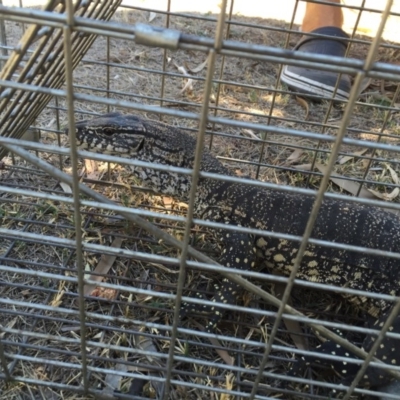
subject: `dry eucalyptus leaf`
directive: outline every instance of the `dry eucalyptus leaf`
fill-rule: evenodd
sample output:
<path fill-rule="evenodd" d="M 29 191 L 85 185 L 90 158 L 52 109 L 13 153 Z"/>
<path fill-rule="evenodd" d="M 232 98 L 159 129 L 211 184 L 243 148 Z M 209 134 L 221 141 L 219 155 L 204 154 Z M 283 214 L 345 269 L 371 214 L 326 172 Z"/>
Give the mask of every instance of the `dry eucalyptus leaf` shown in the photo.
<path fill-rule="evenodd" d="M 155 345 L 152 339 L 148 337 L 140 335 L 134 335 L 132 337 L 134 341 L 136 348 L 148 352 L 158 353 L 157 347 Z M 154 357 L 150 355 L 146 355 L 147 360 L 152 364 L 160 365 L 160 361 L 156 356 L 154 359 Z"/>
<path fill-rule="evenodd" d="M 205 61 L 193 69 L 188 66 L 186 62 L 185 64 L 186 68 L 192 73 L 196 73 L 200 72 L 206 67 L 208 62 L 208 57 Z"/>
<path fill-rule="evenodd" d="M 260 138 L 255 134 L 254 133 L 252 130 L 248 129 L 243 129 L 242 131 L 243 135 L 249 137 L 253 139 L 260 140 Z"/>
<path fill-rule="evenodd" d="M 312 166 L 312 165 L 310 162 L 309 164 L 305 164 L 293 166 L 293 168 L 306 171 L 310 171 Z"/>
<path fill-rule="evenodd" d="M 157 16 L 157 13 L 153 12 L 150 12 L 148 22 L 152 22 Z"/>
<path fill-rule="evenodd" d="M 298 349 L 309 350 L 304 336 L 299 322 L 287 318 L 283 318 L 283 321 L 290 335 L 293 342 Z M 282 299 L 286 287 L 287 286 L 283 283 L 276 282 L 275 285 L 275 294 L 277 298 Z M 289 298 L 288 305 L 292 305 L 291 297 Z"/>
<path fill-rule="evenodd" d="M 400 194 L 400 189 L 396 188 L 389 194 L 380 193 L 371 189 L 367 189 L 363 187 L 360 189 L 360 184 L 357 182 L 346 180 L 341 178 L 336 174 L 331 174 L 330 180 L 340 187 L 353 195 L 357 195 L 360 190 L 359 197 L 371 199 L 379 198 L 385 200 L 392 200 Z M 316 167 L 321 173 L 325 174 L 327 169 L 326 166 L 316 163 Z M 382 207 L 384 210 L 393 213 L 398 214 L 398 211 L 391 209 Z"/>
<path fill-rule="evenodd" d="M 360 89 L 360 93 L 364 92 L 371 84 L 372 82 L 372 78 L 368 77 L 364 77 L 366 78 L 363 78 Z"/>
<path fill-rule="evenodd" d="M 190 76 L 186 70 L 184 66 L 180 66 L 175 63 L 174 64 L 178 71 L 182 73 L 184 75 Z"/>
<path fill-rule="evenodd" d="M 89 179 L 97 180 L 100 178 L 100 174 L 98 164 L 99 163 L 95 160 L 85 159 L 86 177 Z"/>
<path fill-rule="evenodd" d="M 64 183 L 65 182 L 59 182 L 59 184 L 62 189 L 65 193 L 72 194 L 72 190 L 70 186 L 69 185 Z"/>
<path fill-rule="evenodd" d="M 304 152 L 302 149 L 295 149 L 287 159 L 287 161 L 285 165 L 289 165 L 299 160 Z"/>
<path fill-rule="evenodd" d="M 102 256 L 94 271 L 92 272 L 99 274 L 107 274 L 110 269 L 115 261 L 116 257 L 115 255 L 102 255 Z M 86 296 L 91 294 L 96 295 L 92 293 L 96 288 L 96 284 L 85 284 L 84 291 L 84 295 Z M 122 243 L 122 238 L 116 238 L 111 245 L 111 247 L 120 248 Z M 102 276 L 94 275 L 92 274 L 89 279 L 97 282 L 101 282 L 104 278 Z M 104 297 L 100 294 L 103 293 L 108 299 L 111 294 L 105 290 L 103 291 L 97 291 L 96 293 L 97 297 Z"/>
<path fill-rule="evenodd" d="M 397 172 L 392 169 L 389 165 L 385 165 L 386 167 L 389 171 L 391 175 L 392 179 L 395 184 L 399 184 L 399 178 Z"/>
<path fill-rule="evenodd" d="M 105 387 L 102 392 L 101 394 L 104 395 L 113 396 L 108 398 L 114 398 L 113 394 L 115 390 L 120 390 L 121 384 L 122 378 L 123 380 L 123 376 L 122 374 L 116 375 L 118 374 L 108 373 L 105 377 Z M 127 372 L 128 370 L 127 365 L 125 364 L 120 363 L 116 362 L 115 365 L 114 370 L 120 372 Z M 116 361 L 118 360 L 113 360 Z"/>
<path fill-rule="evenodd" d="M 357 182 L 344 179 L 337 174 L 332 173 L 330 179 L 331 181 L 344 190 L 354 195 L 357 195 L 360 189 L 360 184 Z M 374 197 L 368 190 L 362 187 L 359 195 L 360 197 L 373 199 Z M 325 175 L 327 171 L 327 166 L 317 163 L 316 162 L 315 166 L 321 173 Z"/>
<path fill-rule="evenodd" d="M 84 279 L 90 279 L 91 273 L 91 267 L 89 263 L 86 263 L 85 265 L 85 269 L 86 273 L 84 275 Z"/>
<path fill-rule="evenodd" d="M 372 189 L 368 189 L 369 191 L 379 198 L 387 201 L 391 201 L 396 198 L 399 194 L 400 193 L 400 189 L 396 187 L 389 193 L 383 193 L 376 191 Z M 385 164 L 385 167 L 389 172 L 394 183 L 397 185 L 399 184 L 399 178 L 397 173 L 387 164 Z"/>
<path fill-rule="evenodd" d="M 362 155 L 368 151 L 368 149 L 363 149 L 363 150 L 356 152 L 355 152 L 350 155 L 346 156 L 342 156 L 338 158 L 338 162 L 340 165 L 344 164 L 353 159 L 357 157 Z"/>
<path fill-rule="evenodd" d="M 217 347 L 217 349 L 215 349 L 217 353 L 226 364 L 231 366 L 234 365 L 234 358 L 230 356 L 228 352 L 225 350 L 218 349 L 219 348 L 218 347 L 222 347 L 221 343 L 216 339 L 214 338 L 208 338 L 208 339 L 211 343 L 212 344 Z M 200 330 L 204 331 L 204 327 L 199 323 L 195 320 L 193 322 Z"/>
<path fill-rule="evenodd" d="M 296 101 L 304 108 L 305 108 L 306 113 L 305 114 L 304 121 L 306 121 L 308 119 L 310 110 L 308 101 L 302 97 L 298 96 L 296 96 Z"/>
<path fill-rule="evenodd" d="M 227 350 L 217 349 L 215 350 L 219 356 L 226 364 L 231 366 L 234 365 L 234 358 L 230 356 Z M 213 338 L 209 338 L 209 341 L 215 346 L 221 346 L 221 344 L 217 339 Z"/>
<path fill-rule="evenodd" d="M 392 192 L 388 193 L 383 193 L 376 191 L 372 189 L 367 189 L 373 194 L 377 197 L 386 201 L 391 201 L 396 198 L 399 194 L 400 193 L 400 189 L 399 188 L 395 188 Z"/>
<path fill-rule="evenodd" d="M 164 361 L 157 356 L 158 350 L 153 340 L 147 337 L 140 335 L 134 335 L 132 337 L 135 347 L 141 350 L 154 353 L 154 356 L 150 355 L 145 356 L 149 363 L 156 366 L 164 366 Z M 162 398 L 158 397 L 163 391 L 164 383 L 157 380 L 150 380 L 146 382 L 147 391 L 152 391 L 152 398 Z M 162 372 L 151 371 L 149 368 L 149 375 L 152 376 L 162 377 Z M 141 386 L 137 381 L 136 385 Z M 157 397 L 153 397 L 154 394 Z"/>
<path fill-rule="evenodd" d="M 187 92 L 185 91 L 189 92 L 192 92 L 193 90 L 193 79 L 188 79 L 184 86 L 181 90 L 180 92 L 181 94 Z"/>
<path fill-rule="evenodd" d="M 356 196 L 357 196 L 360 187 L 360 183 L 341 178 L 336 174 L 331 174 L 330 180 L 340 187 L 344 190 Z M 360 192 L 359 197 L 370 199 L 374 199 L 377 197 L 381 199 L 388 200 L 393 200 L 393 198 L 397 197 L 398 193 L 396 194 L 397 188 L 390 194 L 383 194 L 378 192 L 371 189 L 366 189 L 362 187 Z M 294 166 L 294 168 L 304 170 L 311 170 L 311 164 L 304 164 L 302 165 Z M 326 170 L 326 166 L 316 163 L 315 166 L 321 173 L 325 174 L 327 169 Z M 382 207 L 383 210 L 390 212 L 394 214 L 399 215 L 399 211 L 388 208 Z"/>

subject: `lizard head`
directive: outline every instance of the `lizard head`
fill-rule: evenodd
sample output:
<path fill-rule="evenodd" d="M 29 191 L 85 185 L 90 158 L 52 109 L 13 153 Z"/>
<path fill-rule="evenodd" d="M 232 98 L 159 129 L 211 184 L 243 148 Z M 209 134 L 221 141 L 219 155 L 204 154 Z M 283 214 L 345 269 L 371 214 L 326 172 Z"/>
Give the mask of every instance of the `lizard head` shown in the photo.
<path fill-rule="evenodd" d="M 81 121 L 76 123 L 76 144 L 82 150 L 86 150 L 99 153 L 122 157 L 139 158 L 145 143 L 145 137 L 146 131 L 139 118 L 132 116 L 126 116 L 116 113 L 111 113 L 100 116 L 90 120 Z"/>
<path fill-rule="evenodd" d="M 77 146 L 81 149 L 99 153 L 177 167 L 191 168 L 193 164 L 195 145 L 195 140 L 188 135 L 176 128 L 157 122 L 148 121 L 132 115 L 124 115 L 117 113 L 113 113 L 100 116 L 93 119 L 77 122 L 75 134 Z M 139 166 L 130 166 L 134 175 L 142 181 L 143 185 L 157 192 L 172 195 L 179 195 L 182 199 L 190 190 L 190 176 Z"/>

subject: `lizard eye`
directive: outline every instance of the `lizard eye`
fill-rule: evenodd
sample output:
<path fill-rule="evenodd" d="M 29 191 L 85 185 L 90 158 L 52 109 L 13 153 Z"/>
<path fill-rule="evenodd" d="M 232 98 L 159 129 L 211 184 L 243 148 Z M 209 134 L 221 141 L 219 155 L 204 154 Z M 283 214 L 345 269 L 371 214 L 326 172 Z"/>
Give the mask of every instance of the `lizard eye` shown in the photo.
<path fill-rule="evenodd" d="M 114 129 L 110 127 L 106 127 L 104 128 L 103 129 L 103 134 L 110 136 L 111 136 L 115 133 L 115 129 Z"/>

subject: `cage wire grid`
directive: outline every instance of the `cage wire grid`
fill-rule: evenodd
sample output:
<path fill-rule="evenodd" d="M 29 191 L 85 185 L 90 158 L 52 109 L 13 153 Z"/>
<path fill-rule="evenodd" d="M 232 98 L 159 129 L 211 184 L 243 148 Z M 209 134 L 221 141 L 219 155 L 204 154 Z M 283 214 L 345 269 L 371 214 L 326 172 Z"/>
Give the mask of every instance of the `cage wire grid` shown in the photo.
<path fill-rule="evenodd" d="M 396 297 L 281 277 L 270 272 L 238 271 L 214 264 L 220 251 L 208 229 L 222 225 L 193 218 L 191 204 L 144 191 L 124 166 L 135 165 L 206 177 L 315 196 L 317 206 L 327 185 L 327 196 L 379 207 L 398 214 L 398 100 L 399 67 L 395 63 L 399 45 L 380 38 L 387 16 L 398 17 L 389 0 L 379 9 L 367 8 L 365 0 L 356 5 L 340 4 L 345 9 L 382 14 L 382 26 L 373 39 L 357 34 L 357 23 L 350 38 L 347 59 L 289 52 L 300 36 L 293 22 L 300 1 L 294 2 L 292 24 L 286 25 L 260 19 L 247 19 L 235 13 L 235 3 L 223 1 L 221 15 L 205 15 L 172 11 L 172 0 L 160 9 L 123 5 L 110 22 L 76 16 L 71 2 L 65 2 L 65 13 L 1 6 L 7 40 L 2 46 L 3 54 L 17 49 L 21 32 L 33 23 L 62 33 L 65 59 L 65 85 L 57 89 L 18 81 L 18 70 L 0 86 L 19 93 L 40 93 L 51 99 L 27 132 L 40 130 L 40 142 L 15 140 L 25 131 L 24 118 L 0 137 L 0 143 L 11 154 L 1 162 L 1 309 L 0 372 L 1 398 L 87 398 L 82 396 L 117 398 L 294 398 L 327 399 L 340 380 L 332 370 L 308 372 L 303 378 L 287 376 L 290 364 L 322 342 L 315 332 L 346 345 L 348 339 L 359 346 L 364 334 L 375 331 L 378 345 L 390 324 L 377 331 L 365 322 L 365 314 L 337 294 L 359 295 L 396 302 Z M 66 127 L 73 131 L 76 120 L 116 110 L 162 120 L 194 135 L 242 178 L 200 172 L 198 160 L 191 171 L 77 150 L 61 132 Z M 315 66 L 328 71 L 339 71 L 356 77 L 349 102 L 304 103 L 279 84 L 280 64 Z M 201 331 L 208 318 L 177 320 L 180 301 L 208 304 L 192 297 L 197 290 L 209 297 L 213 291 L 212 282 L 223 276 L 241 284 L 246 289 L 234 311 L 226 314 L 215 336 Z M 71 34 L 99 36 L 73 72 Z M 311 237 L 309 224 L 303 238 L 235 226 L 223 228 L 270 237 L 278 237 L 308 243 L 347 249 L 339 243 L 320 243 Z M 343 396 L 354 399 L 364 394 L 379 398 L 378 392 L 361 388 L 355 380 Z M 357 248 L 362 252 L 399 259 L 400 254 Z M 346 335 L 341 339 L 331 331 L 339 327 Z M 12 108 L 12 100 L 3 93 L 2 101 Z M 23 63 L 37 49 L 33 43 Z M 370 86 L 357 96 L 369 80 Z M 330 355 L 318 355 L 322 358 L 337 358 Z M 400 398 L 395 393 L 384 398 Z"/>

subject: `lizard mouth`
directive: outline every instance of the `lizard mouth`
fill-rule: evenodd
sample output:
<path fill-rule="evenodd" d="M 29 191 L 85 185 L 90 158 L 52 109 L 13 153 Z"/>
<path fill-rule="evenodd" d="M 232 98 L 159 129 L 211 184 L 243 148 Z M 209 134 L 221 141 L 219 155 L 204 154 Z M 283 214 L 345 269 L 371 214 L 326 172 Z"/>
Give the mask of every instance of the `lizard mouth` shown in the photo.
<path fill-rule="evenodd" d="M 123 156 L 130 155 L 134 157 L 144 148 L 145 138 L 141 135 L 128 135 L 108 127 L 107 131 L 102 129 L 101 133 L 97 132 L 93 134 L 89 131 L 77 131 L 77 144 L 80 149 L 117 156 Z"/>

